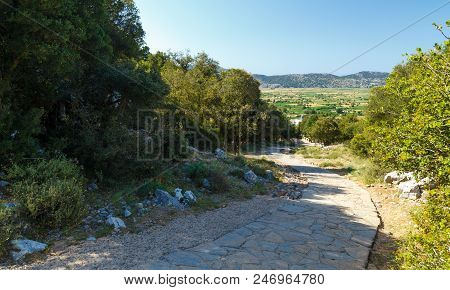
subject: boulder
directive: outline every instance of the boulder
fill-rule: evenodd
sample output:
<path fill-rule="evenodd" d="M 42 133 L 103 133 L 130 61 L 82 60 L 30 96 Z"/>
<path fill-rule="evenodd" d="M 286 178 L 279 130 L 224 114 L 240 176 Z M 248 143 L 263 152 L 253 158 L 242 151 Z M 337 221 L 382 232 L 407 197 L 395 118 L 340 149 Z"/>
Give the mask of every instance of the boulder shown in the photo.
<path fill-rule="evenodd" d="M 34 253 L 42 251 L 46 249 L 47 248 L 47 244 L 38 242 L 36 241 L 26 239 L 23 239 L 19 240 L 12 240 L 11 243 L 12 246 L 15 251 L 11 251 L 11 255 L 14 260 L 14 261 L 18 261 L 22 259 L 25 255 Z"/>
<path fill-rule="evenodd" d="M 144 208 L 144 204 L 142 203 L 137 203 L 136 206 L 138 209 L 143 209 Z"/>
<path fill-rule="evenodd" d="M 193 192 L 191 191 L 185 191 L 184 196 L 185 200 L 189 203 L 193 203 L 196 202 L 197 198 Z"/>
<path fill-rule="evenodd" d="M 155 197 L 154 201 L 155 205 L 163 207 L 173 206 L 177 209 L 183 209 L 183 205 L 178 201 L 178 199 L 172 196 L 167 192 L 163 190 L 159 189 L 158 188 L 155 192 Z"/>
<path fill-rule="evenodd" d="M 275 178 L 273 172 L 271 170 L 267 170 L 265 171 L 266 177 L 266 179 L 269 180 L 273 180 Z"/>
<path fill-rule="evenodd" d="M 247 171 L 244 175 L 244 178 L 247 182 L 251 184 L 255 184 L 258 180 L 258 176 L 251 170 Z"/>
<path fill-rule="evenodd" d="M 116 229 L 126 228 L 126 226 L 123 220 L 117 217 L 111 216 L 109 216 L 106 222 L 107 222 L 107 224 L 114 226 L 115 230 Z"/>
<path fill-rule="evenodd" d="M 403 174 L 404 180 L 401 181 L 404 181 L 410 180 L 414 179 L 414 173 L 412 172 L 407 172 Z"/>
<path fill-rule="evenodd" d="M 177 198 L 177 200 L 181 202 L 183 198 L 184 197 L 182 193 L 182 189 L 178 188 L 177 187 L 174 191 L 175 195 L 175 198 Z"/>
<path fill-rule="evenodd" d="M 227 153 L 223 150 L 219 148 L 218 147 L 215 151 L 215 156 L 220 159 L 226 159 L 227 157 Z"/>
<path fill-rule="evenodd" d="M 401 191 L 400 198 L 416 199 L 420 198 L 421 194 L 421 190 L 420 185 L 415 179 L 410 179 L 412 180 L 405 181 L 398 184 L 398 189 Z"/>
<path fill-rule="evenodd" d="M 202 186 L 205 188 L 210 188 L 211 186 L 211 185 L 208 179 L 204 178 L 202 181 Z"/>
<path fill-rule="evenodd" d="M 402 182 L 408 181 L 414 179 L 414 174 L 413 172 L 409 172 L 403 173 L 396 171 L 392 171 L 385 175 L 384 180 L 385 183 L 398 184 Z"/>
<path fill-rule="evenodd" d="M 397 171 L 393 171 L 388 173 L 384 176 L 384 182 L 393 184 L 392 183 L 399 180 L 401 174 Z"/>

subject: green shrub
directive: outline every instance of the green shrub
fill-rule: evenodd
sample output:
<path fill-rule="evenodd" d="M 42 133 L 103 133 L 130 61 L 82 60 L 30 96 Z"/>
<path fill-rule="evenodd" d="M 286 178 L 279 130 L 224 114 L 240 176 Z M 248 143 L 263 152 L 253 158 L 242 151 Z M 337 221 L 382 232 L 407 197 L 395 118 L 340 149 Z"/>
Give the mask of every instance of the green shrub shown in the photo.
<path fill-rule="evenodd" d="M 14 198 L 18 201 L 20 213 L 31 222 L 39 226 L 46 228 L 60 228 L 69 227 L 78 224 L 85 214 L 84 187 L 85 181 L 78 166 L 69 160 L 62 158 L 55 158 L 57 159 L 43 160 L 30 163 L 26 165 L 14 165 L 10 172 L 10 176 L 14 181 L 11 188 Z"/>
<path fill-rule="evenodd" d="M 326 162 L 322 162 L 318 165 L 321 167 L 331 167 L 335 168 L 342 167 L 345 165 L 342 162 L 338 161 L 324 161 Z"/>
<path fill-rule="evenodd" d="M 198 182 L 207 177 L 210 175 L 211 171 L 207 164 L 203 162 L 199 161 L 197 161 L 187 165 L 185 168 L 186 175 L 193 180 Z"/>
<path fill-rule="evenodd" d="M 396 258 L 400 265 L 400 269 L 450 269 L 450 186 L 441 190 L 436 190 L 431 192 L 427 203 L 420 209 L 413 214 L 413 219 L 416 225 L 416 229 L 410 233 L 406 240 L 402 243 L 396 255 Z"/>
<path fill-rule="evenodd" d="M 0 257 L 6 254 L 7 253 L 8 245 L 9 241 L 14 238 L 14 233 L 13 212 L 11 209 L 3 207 L 0 204 Z"/>
<path fill-rule="evenodd" d="M 237 168 L 235 169 L 233 169 L 228 172 L 229 175 L 232 176 L 243 179 L 245 174 L 244 170 Z"/>
<path fill-rule="evenodd" d="M 211 184 L 211 191 L 215 193 L 222 193 L 227 192 L 230 188 L 227 177 L 221 172 L 217 171 L 211 171 L 210 175 L 209 176 L 209 180 Z"/>
<path fill-rule="evenodd" d="M 272 161 L 271 161 L 264 159 L 250 159 L 247 161 L 248 165 L 248 166 L 256 175 L 261 176 L 265 176 L 266 174 L 266 170 L 274 170 L 275 168 L 275 163 Z"/>
<path fill-rule="evenodd" d="M 265 185 L 260 183 L 256 183 L 251 187 L 250 191 L 252 194 L 253 195 L 266 195 L 268 193 L 268 189 Z"/>

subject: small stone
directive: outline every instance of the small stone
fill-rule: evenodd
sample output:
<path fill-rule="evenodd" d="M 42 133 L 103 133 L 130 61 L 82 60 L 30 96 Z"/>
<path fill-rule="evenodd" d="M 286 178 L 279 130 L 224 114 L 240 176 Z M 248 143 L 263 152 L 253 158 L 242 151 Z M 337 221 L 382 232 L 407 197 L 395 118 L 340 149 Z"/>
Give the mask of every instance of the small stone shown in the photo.
<path fill-rule="evenodd" d="M 211 185 L 208 179 L 204 178 L 202 181 L 202 186 L 205 188 L 210 188 L 211 186 Z"/>
<path fill-rule="evenodd" d="M 123 212 L 123 216 L 126 217 L 128 217 L 132 215 L 131 211 L 129 209 L 125 209 Z"/>
<path fill-rule="evenodd" d="M 251 170 L 247 171 L 244 175 L 244 178 L 247 182 L 251 184 L 255 184 L 258 180 L 258 176 Z"/>
<path fill-rule="evenodd" d="M 137 203 L 136 206 L 138 209 L 143 209 L 144 208 L 144 204 L 142 203 Z"/>
<path fill-rule="evenodd" d="M 123 220 L 117 217 L 109 216 L 106 222 L 107 222 L 107 224 L 114 226 L 115 229 L 126 228 L 126 226 Z"/>
<path fill-rule="evenodd" d="M 96 241 L 96 238 L 93 236 L 88 236 L 90 237 L 86 238 L 86 241 Z"/>

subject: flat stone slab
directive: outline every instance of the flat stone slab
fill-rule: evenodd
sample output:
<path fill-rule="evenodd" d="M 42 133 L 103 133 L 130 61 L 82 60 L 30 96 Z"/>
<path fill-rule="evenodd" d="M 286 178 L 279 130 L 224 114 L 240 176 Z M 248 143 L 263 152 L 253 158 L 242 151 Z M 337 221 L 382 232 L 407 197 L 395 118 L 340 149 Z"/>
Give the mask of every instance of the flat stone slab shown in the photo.
<path fill-rule="evenodd" d="M 283 200 L 277 209 L 255 220 L 248 221 L 248 224 L 232 231 L 213 241 L 201 244 L 195 247 L 166 254 L 156 261 L 152 261 L 147 268 L 152 269 L 257 269 L 274 270 L 278 269 L 305 270 L 352 269 L 364 269 L 380 222 L 375 208 L 368 192 L 353 182 L 338 175 L 308 164 L 295 156 L 279 154 L 266 156 L 281 164 L 288 165 L 301 172 L 309 180 L 309 187 L 304 190 L 302 200 Z"/>

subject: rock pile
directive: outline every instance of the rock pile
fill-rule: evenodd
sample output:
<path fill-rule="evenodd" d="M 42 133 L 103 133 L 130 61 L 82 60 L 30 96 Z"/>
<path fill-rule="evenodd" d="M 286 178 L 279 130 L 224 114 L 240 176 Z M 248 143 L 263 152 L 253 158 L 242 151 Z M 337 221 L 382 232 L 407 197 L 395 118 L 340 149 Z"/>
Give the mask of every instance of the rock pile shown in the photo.
<path fill-rule="evenodd" d="M 399 198 L 406 199 L 417 200 L 423 195 L 424 191 L 424 187 L 431 186 L 431 180 L 428 178 L 424 178 L 419 181 L 417 181 L 415 177 L 413 172 L 408 172 L 404 173 L 396 171 L 393 171 L 386 174 L 384 178 L 384 182 L 391 184 L 396 185 L 400 193 Z"/>
<path fill-rule="evenodd" d="M 283 183 L 280 183 L 276 185 L 277 192 L 273 195 L 293 200 L 302 199 L 302 190 L 308 186 L 307 179 L 303 177 L 297 173 L 286 173 Z"/>

